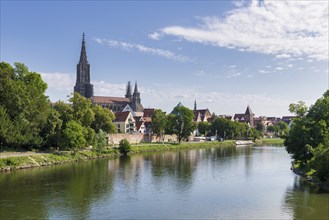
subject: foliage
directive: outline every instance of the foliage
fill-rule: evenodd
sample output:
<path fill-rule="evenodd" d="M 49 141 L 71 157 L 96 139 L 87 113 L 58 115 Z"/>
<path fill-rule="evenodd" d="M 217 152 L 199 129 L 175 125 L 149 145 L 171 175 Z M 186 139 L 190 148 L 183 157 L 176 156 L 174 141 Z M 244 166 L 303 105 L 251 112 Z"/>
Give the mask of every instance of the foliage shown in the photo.
<path fill-rule="evenodd" d="M 165 131 L 166 134 L 174 134 L 174 132 L 173 127 L 174 129 L 175 116 L 174 114 L 170 114 L 166 116 L 166 120 Z"/>
<path fill-rule="evenodd" d="M 113 113 L 107 108 L 105 108 L 101 107 L 103 106 L 95 105 L 92 109 L 94 113 L 94 120 L 92 123 L 91 127 L 97 132 L 98 132 L 101 130 L 107 133 L 115 133 L 116 131 L 115 127 L 112 123 L 115 117 Z"/>
<path fill-rule="evenodd" d="M 93 144 L 94 148 L 98 151 L 101 151 L 108 145 L 107 134 L 106 132 L 102 131 L 102 129 L 101 129 L 96 133 L 94 141 L 94 146 Z"/>
<path fill-rule="evenodd" d="M 119 150 L 121 154 L 127 155 L 131 150 L 132 149 L 130 144 L 127 139 L 122 139 L 119 144 Z"/>
<path fill-rule="evenodd" d="M 254 128 L 251 128 L 249 133 L 249 137 L 252 137 L 255 142 L 257 140 L 255 139 L 260 139 L 262 136 L 262 132 Z"/>
<path fill-rule="evenodd" d="M 308 109 L 305 103 L 306 102 L 300 101 L 297 103 L 293 103 L 289 105 L 289 110 L 291 113 L 295 113 L 298 117 L 304 117 L 307 112 Z"/>
<path fill-rule="evenodd" d="M 67 125 L 63 132 L 66 146 L 67 147 L 73 151 L 76 152 L 83 147 L 85 147 L 87 143 L 86 139 L 84 134 L 85 130 L 78 122 L 74 121 L 69 121 L 67 124 Z"/>
<path fill-rule="evenodd" d="M 288 127 L 287 123 L 286 123 L 282 121 L 278 122 L 274 127 L 275 127 L 275 130 L 278 134 L 278 136 L 284 138 L 282 137 L 286 137 L 284 136 L 287 135 L 289 131 L 289 127 Z"/>
<path fill-rule="evenodd" d="M 2 143 L 9 145 L 11 147 L 21 147 L 25 148 L 40 147 L 44 144 L 47 137 L 43 137 L 42 131 L 47 125 L 48 118 L 50 117 L 51 111 L 50 101 L 45 94 L 47 86 L 42 80 L 40 74 L 33 72 L 29 72 L 28 68 L 23 63 L 15 63 L 13 68 L 8 63 L 2 62 L 0 65 L 0 98 L 1 102 L 0 105 L 6 113 L 6 123 L 10 124 L 11 129 L 15 129 L 14 134 L 15 138 L 6 136 L 6 140 L 2 136 Z M 0 130 L 5 130 L 2 126 Z"/>
<path fill-rule="evenodd" d="M 199 133 L 205 135 L 206 137 L 211 128 L 211 126 L 209 122 L 199 122 L 197 126 L 198 126 L 198 129 Z"/>
<path fill-rule="evenodd" d="M 160 109 L 156 109 L 152 117 L 152 129 L 153 133 L 157 135 L 161 141 L 162 139 L 163 141 L 163 135 L 165 132 L 165 130 L 167 122 L 165 112 L 164 112 Z"/>
<path fill-rule="evenodd" d="M 220 117 L 216 117 L 213 122 L 211 126 L 211 128 L 212 134 L 216 134 L 220 137 L 226 139 L 242 139 L 247 137 L 248 129 L 248 125 L 245 123 L 241 123 L 236 121 L 232 121 L 225 118 Z"/>
<path fill-rule="evenodd" d="M 265 131 L 265 127 L 263 123 L 259 122 L 256 124 L 256 130 L 257 130 L 263 133 Z"/>
<path fill-rule="evenodd" d="M 177 135 L 178 141 L 180 144 L 183 139 L 187 139 L 191 134 L 194 129 L 196 128 L 194 123 L 193 122 L 194 115 L 193 111 L 183 106 L 176 106 L 174 109 L 175 115 L 170 116 L 170 120 L 173 120 L 168 123 L 173 125 L 172 129 L 173 133 Z"/>
<path fill-rule="evenodd" d="M 316 103 L 307 110 L 305 110 L 303 103 L 293 104 L 289 106 L 294 106 L 294 111 L 298 117 L 293 120 L 291 128 L 288 134 L 285 138 L 285 143 L 287 151 L 292 154 L 292 156 L 296 163 L 300 164 L 301 166 L 310 170 L 314 169 L 315 171 L 314 176 L 323 181 L 329 181 L 328 151 L 329 147 L 329 89 L 323 96 L 323 97 L 317 100 Z"/>

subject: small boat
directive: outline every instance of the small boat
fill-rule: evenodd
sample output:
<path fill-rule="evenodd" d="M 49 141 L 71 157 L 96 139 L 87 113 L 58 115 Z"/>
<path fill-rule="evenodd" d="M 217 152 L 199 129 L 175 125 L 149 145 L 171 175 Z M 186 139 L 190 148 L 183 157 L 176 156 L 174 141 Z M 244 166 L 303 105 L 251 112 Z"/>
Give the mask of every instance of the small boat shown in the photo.
<path fill-rule="evenodd" d="M 234 144 L 239 145 L 252 145 L 255 143 L 253 141 L 249 140 L 239 140 L 234 142 L 236 143 Z"/>

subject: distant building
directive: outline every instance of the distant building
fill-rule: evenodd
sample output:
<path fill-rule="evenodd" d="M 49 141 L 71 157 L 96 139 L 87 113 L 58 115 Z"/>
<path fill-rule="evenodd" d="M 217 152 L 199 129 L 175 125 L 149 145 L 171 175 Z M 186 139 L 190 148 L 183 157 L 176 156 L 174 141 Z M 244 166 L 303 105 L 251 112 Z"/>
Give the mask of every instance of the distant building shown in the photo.
<path fill-rule="evenodd" d="M 234 121 L 242 122 L 247 123 L 250 127 L 254 127 L 254 115 L 251 110 L 250 106 L 248 105 L 246 110 L 245 113 L 241 114 L 235 114 L 233 118 Z"/>
<path fill-rule="evenodd" d="M 137 80 L 135 83 L 134 92 L 132 92 L 130 81 L 128 81 L 126 93 L 125 97 L 118 97 L 98 96 L 94 96 L 93 86 L 90 82 L 90 65 L 87 60 L 87 57 L 85 43 L 85 36 L 83 32 L 82 44 L 80 58 L 79 62 L 77 66 L 77 73 L 76 84 L 74 87 L 74 91 L 87 98 L 91 98 L 93 104 L 102 106 L 108 108 L 114 112 L 121 112 L 128 104 L 134 112 L 143 112 L 143 105 L 141 104 L 141 100 L 140 93 L 137 86 Z"/>
<path fill-rule="evenodd" d="M 115 114 L 115 118 L 113 122 L 114 125 L 116 126 L 118 134 L 119 133 L 136 133 L 136 122 L 131 112 L 126 111 L 128 112 L 116 112 Z"/>
<path fill-rule="evenodd" d="M 74 87 L 74 91 L 87 98 L 89 98 L 93 97 L 93 86 L 90 82 L 90 65 L 87 60 L 86 50 L 85 45 L 85 36 L 83 32 L 82 45 L 81 50 L 79 63 L 77 65 L 77 72 L 76 83 Z"/>

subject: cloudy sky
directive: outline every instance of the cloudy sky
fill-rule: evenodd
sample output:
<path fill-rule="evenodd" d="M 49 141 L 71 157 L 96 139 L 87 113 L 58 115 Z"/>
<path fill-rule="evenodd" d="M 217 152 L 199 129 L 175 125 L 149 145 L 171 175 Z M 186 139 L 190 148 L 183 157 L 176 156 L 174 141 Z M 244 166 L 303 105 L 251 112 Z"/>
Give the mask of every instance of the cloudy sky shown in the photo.
<path fill-rule="evenodd" d="M 168 112 L 179 102 L 192 109 L 195 99 L 199 108 L 207 108 L 217 114 L 231 114 L 244 112 L 248 103 L 256 115 L 278 116 L 289 115 L 288 104 L 302 100 L 310 105 L 325 92 L 329 85 L 328 74 L 328 10 L 329 4 L 327 0 L 312 1 L 292 0 L 282 1 L 272 0 L 253 1 L 247 0 L 217 1 L 46 1 L 1 1 L 1 60 L 10 63 L 23 62 L 33 71 L 39 72 L 48 84 L 47 94 L 52 101 L 63 100 L 73 91 L 76 75 L 76 67 L 80 55 L 82 32 L 86 33 L 86 43 L 88 60 L 91 66 L 91 77 L 94 87 L 95 95 L 114 96 L 124 96 L 126 83 L 129 79 L 133 84 L 137 79 L 143 106 L 160 108 Z"/>

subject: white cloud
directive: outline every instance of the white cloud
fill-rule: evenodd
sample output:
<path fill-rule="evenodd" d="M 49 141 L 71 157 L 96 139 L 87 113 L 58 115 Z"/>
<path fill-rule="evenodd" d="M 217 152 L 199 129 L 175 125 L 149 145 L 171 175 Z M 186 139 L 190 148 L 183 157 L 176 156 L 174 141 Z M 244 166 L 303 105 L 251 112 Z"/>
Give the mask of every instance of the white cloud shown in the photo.
<path fill-rule="evenodd" d="M 280 71 L 285 69 L 282 67 L 276 67 L 276 70 Z"/>
<path fill-rule="evenodd" d="M 276 55 L 276 59 L 277 58 L 281 59 L 282 57 L 282 59 L 289 58 L 292 56 L 288 54 L 278 54 L 280 55 Z"/>
<path fill-rule="evenodd" d="M 42 73 L 43 72 L 40 73 L 42 78 L 47 84 L 49 89 L 53 89 L 58 91 L 65 92 L 73 90 L 73 87 L 75 83 L 74 78 L 74 74 L 70 73 Z"/>
<path fill-rule="evenodd" d="M 153 32 L 153 33 L 148 35 L 149 38 L 154 40 L 158 40 L 162 38 L 161 37 L 164 35 L 162 34 L 157 32 Z"/>
<path fill-rule="evenodd" d="M 107 45 L 107 46 L 129 50 L 135 50 L 139 52 L 155 55 L 166 58 L 167 59 L 173 60 L 181 62 L 185 62 L 192 61 L 191 59 L 185 56 L 177 54 L 168 50 L 164 50 L 156 48 L 147 47 L 143 45 L 130 43 L 119 41 L 96 38 L 95 39 L 96 43 Z"/>
<path fill-rule="evenodd" d="M 264 74 L 266 74 L 271 72 L 267 70 L 263 70 L 261 69 L 257 71 Z"/>
<path fill-rule="evenodd" d="M 239 7 L 232 10 L 223 18 L 217 17 L 207 17 L 201 18 L 201 23 L 193 27 L 173 26 L 169 26 L 162 29 L 162 34 L 177 36 L 188 41 L 228 48 L 234 48 L 247 51 L 273 55 L 283 58 L 290 56 L 297 57 L 301 57 L 305 56 L 312 59 L 322 61 L 329 59 L 329 52 L 328 33 L 329 29 L 328 20 L 328 1 L 270 1 L 264 0 L 262 4 L 259 4 L 260 1 L 255 0 L 238 2 Z"/>

